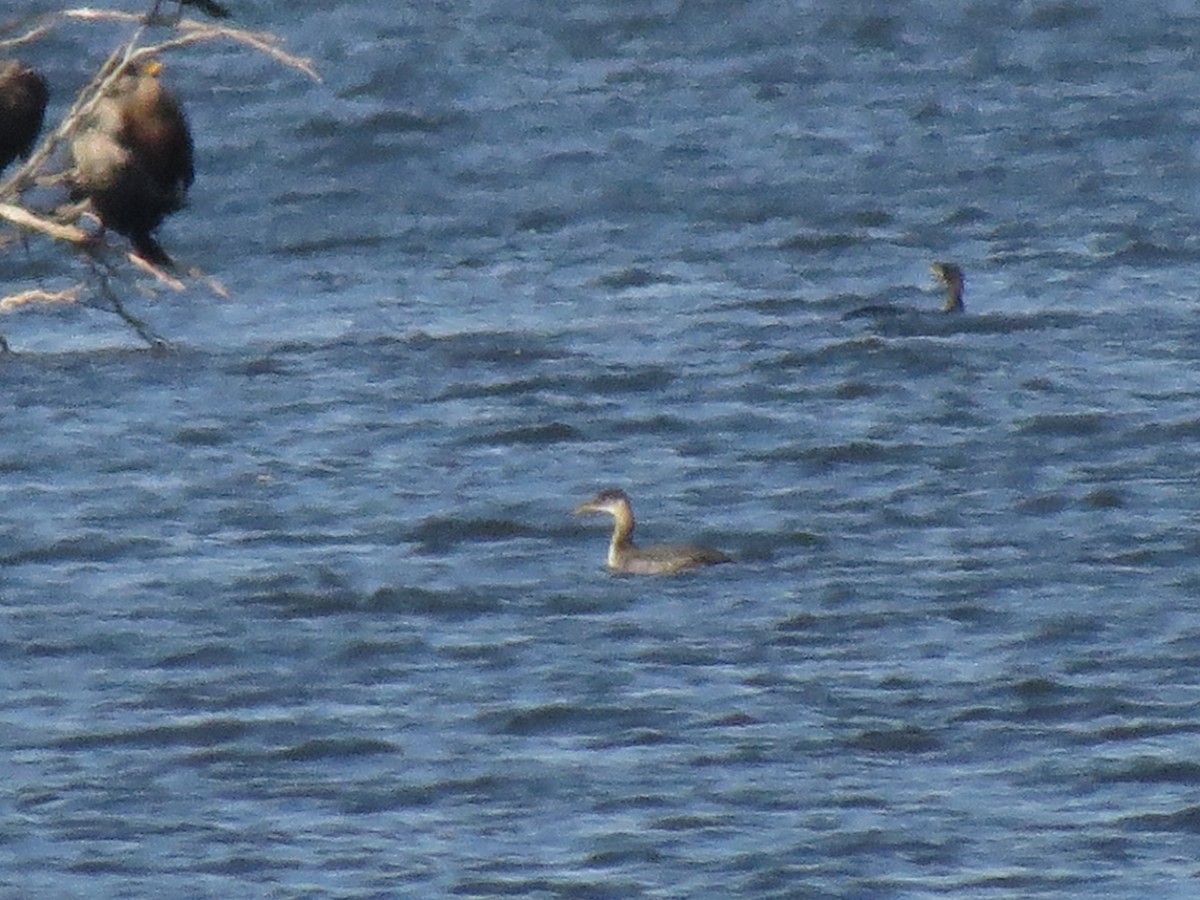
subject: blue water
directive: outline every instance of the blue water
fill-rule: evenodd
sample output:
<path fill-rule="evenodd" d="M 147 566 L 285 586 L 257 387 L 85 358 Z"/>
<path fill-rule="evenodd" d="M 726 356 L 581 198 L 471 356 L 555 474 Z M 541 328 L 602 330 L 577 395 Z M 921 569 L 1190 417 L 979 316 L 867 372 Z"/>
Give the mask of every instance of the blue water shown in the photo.
<path fill-rule="evenodd" d="M 161 229 L 168 251 L 229 288 L 144 296 L 136 278 L 117 281 L 128 306 L 172 345 L 150 350 L 92 295 L 76 306 L 10 312 L 0 324 L 15 353 L 0 360 L 0 897 L 528 897 L 533 898 L 1194 897 L 1200 889 L 1200 496 L 1195 487 L 1199 430 L 1200 14 L 1192 3 L 691 2 L 231 3 L 245 26 L 275 30 L 323 73 L 320 85 L 229 43 L 169 55 L 167 77 L 186 103 L 197 139 L 198 175 L 190 205 Z M 673 579 L 612 577 L 603 568 L 608 523 L 569 511 L 607 485 L 630 492 L 644 541 L 698 540 L 736 555 L 737 564 Z M 23 53 L 53 77 L 57 113 L 120 31 L 72 25 Z M 65 285 L 85 272 L 39 242 L 0 248 L 4 292 Z M 966 315 L 945 318 L 927 266 L 952 259 L 967 271 Z M 842 318 L 861 305 L 910 307 L 902 315 Z"/>

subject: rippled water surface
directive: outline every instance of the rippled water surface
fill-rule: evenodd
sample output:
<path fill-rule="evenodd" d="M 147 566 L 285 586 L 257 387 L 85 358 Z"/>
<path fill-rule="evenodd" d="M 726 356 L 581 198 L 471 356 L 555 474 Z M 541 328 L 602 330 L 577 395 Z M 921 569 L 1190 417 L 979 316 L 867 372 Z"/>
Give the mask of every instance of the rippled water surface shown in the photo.
<path fill-rule="evenodd" d="M 674 2 L 231 3 L 246 26 L 276 30 L 323 72 L 321 85 L 229 44 L 170 54 L 167 74 L 192 115 L 200 169 L 190 205 L 161 230 L 169 251 L 228 286 L 228 300 L 199 289 L 147 299 L 125 282 L 127 304 L 173 344 L 155 352 L 93 305 L 6 314 L 0 324 L 15 352 L 0 361 L 0 897 L 1193 897 L 1200 888 L 1200 501 L 1195 487 L 1199 430 L 1200 15 L 1191 3 Z M 679 578 L 615 578 L 603 569 L 608 523 L 569 512 L 606 485 L 631 493 L 643 541 L 696 540 L 728 550 L 738 563 Z M 57 112 L 117 32 L 74 26 L 24 53 L 54 80 Z M 56 282 L 61 263 L 38 244 L 0 249 L 5 292 Z M 927 266 L 944 258 L 967 271 L 967 314 L 944 317 Z M 892 315 L 846 315 L 879 303 L 902 308 Z"/>

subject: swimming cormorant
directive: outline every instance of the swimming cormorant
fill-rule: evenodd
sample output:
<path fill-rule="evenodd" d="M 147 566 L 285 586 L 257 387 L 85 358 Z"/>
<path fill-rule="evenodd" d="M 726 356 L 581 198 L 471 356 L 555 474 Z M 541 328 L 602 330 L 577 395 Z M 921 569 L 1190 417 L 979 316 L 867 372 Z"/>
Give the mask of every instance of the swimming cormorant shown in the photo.
<path fill-rule="evenodd" d="M 964 311 L 963 296 L 965 284 L 965 278 L 960 267 L 949 262 L 936 262 L 931 265 L 930 269 L 937 282 L 944 286 L 945 298 L 940 313 L 960 313 Z M 872 317 L 876 318 L 907 315 L 923 312 L 922 310 L 890 304 L 870 304 L 852 310 L 842 315 L 843 320 Z"/>
<path fill-rule="evenodd" d="M 960 267 L 954 264 L 946 262 L 937 262 L 931 265 L 931 271 L 937 281 L 945 287 L 945 301 L 942 308 L 942 312 L 964 312 L 963 296 L 965 287 L 965 277 Z"/>

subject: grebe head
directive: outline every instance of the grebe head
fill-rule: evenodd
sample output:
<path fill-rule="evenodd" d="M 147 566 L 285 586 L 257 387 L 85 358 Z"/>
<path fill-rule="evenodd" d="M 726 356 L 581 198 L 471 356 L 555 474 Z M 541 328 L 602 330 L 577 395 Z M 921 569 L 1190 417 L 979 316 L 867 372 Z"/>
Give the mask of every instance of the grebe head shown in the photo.
<path fill-rule="evenodd" d="M 965 277 L 960 267 L 952 263 L 944 262 L 937 262 L 931 265 L 931 272 L 936 280 L 945 287 L 946 294 L 942 312 L 960 312 L 964 311 L 963 295 L 965 287 Z"/>
<path fill-rule="evenodd" d="M 601 491 L 591 500 L 580 505 L 574 510 L 574 514 L 599 513 L 607 513 L 614 516 L 620 516 L 628 513 L 631 506 L 628 495 L 622 490 L 614 488 Z"/>

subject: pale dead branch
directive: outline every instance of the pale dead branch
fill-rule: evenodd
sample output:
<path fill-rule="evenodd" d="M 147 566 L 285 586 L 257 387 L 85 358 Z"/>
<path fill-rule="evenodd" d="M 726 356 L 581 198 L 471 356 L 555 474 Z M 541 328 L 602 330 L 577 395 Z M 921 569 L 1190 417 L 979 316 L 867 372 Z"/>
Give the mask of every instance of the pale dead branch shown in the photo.
<path fill-rule="evenodd" d="M 83 244 L 90 240 L 90 235 L 73 225 L 63 224 L 35 214 L 23 207 L 6 203 L 0 203 L 0 217 L 23 229 L 40 232 L 58 240 L 76 244 Z"/>
<path fill-rule="evenodd" d="M 0 311 L 8 311 L 18 307 L 35 303 L 76 303 L 83 288 L 81 284 L 71 288 L 59 291 L 50 291 L 42 289 L 32 289 L 0 298 Z"/>
<path fill-rule="evenodd" d="M 39 25 L 29 29 L 26 33 L 16 37 L 0 41 L 0 51 L 6 51 L 13 47 L 18 46 L 38 40 L 48 34 L 51 29 L 49 25 Z"/>

